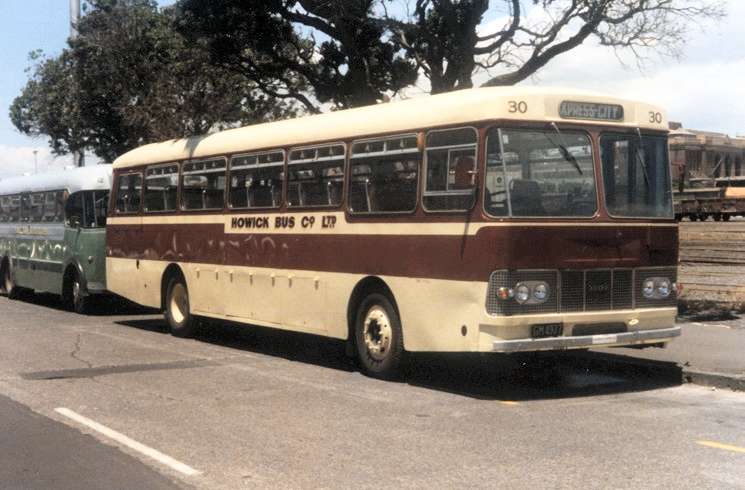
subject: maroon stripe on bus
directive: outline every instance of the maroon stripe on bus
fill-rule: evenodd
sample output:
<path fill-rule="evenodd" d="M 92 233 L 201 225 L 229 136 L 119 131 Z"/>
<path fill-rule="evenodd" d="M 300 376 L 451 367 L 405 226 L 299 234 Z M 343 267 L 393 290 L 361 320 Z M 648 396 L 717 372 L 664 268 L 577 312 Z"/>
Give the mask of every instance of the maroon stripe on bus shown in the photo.
<path fill-rule="evenodd" d="M 613 227 L 609 226 L 545 227 L 488 227 L 471 236 L 438 235 L 434 236 L 406 235 L 225 234 L 223 224 L 111 225 L 107 227 L 108 257 L 180 262 L 363 274 L 474 281 L 486 281 L 494 269 L 568 269 L 675 266 L 678 258 L 678 230 L 673 227 Z"/>

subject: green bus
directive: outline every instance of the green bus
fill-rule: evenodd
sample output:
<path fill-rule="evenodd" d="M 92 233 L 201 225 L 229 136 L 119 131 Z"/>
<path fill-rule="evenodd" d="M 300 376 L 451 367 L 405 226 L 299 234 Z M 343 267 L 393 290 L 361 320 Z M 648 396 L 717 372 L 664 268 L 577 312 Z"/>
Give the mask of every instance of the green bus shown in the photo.
<path fill-rule="evenodd" d="M 50 173 L 8 178 L 0 181 L 0 289 L 11 299 L 18 298 L 22 291 L 44 292 L 61 295 L 68 308 L 79 313 L 85 313 L 89 306 L 91 296 L 106 293 L 105 268 L 105 229 L 112 171 L 110 165 L 97 165 Z"/>

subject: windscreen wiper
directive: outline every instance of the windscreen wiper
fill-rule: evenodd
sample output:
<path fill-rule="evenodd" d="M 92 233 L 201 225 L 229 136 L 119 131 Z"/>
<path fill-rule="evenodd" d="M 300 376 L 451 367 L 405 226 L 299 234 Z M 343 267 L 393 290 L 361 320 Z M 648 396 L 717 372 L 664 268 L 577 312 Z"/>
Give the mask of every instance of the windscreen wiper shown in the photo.
<path fill-rule="evenodd" d="M 562 142 L 558 144 L 554 141 L 547 135 L 546 136 L 553 145 L 557 146 L 562 156 L 565 160 L 573 165 L 580 175 L 583 175 L 583 172 L 578 162 L 574 156 L 570 153 L 565 144 L 563 144 L 564 139 L 563 136 L 555 122 L 551 122 L 550 124 L 560 138 Z"/>
<path fill-rule="evenodd" d="M 638 136 L 639 142 L 635 152 L 635 156 L 642 169 L 645 183 L 647 189 L 649 191 L 650 185 L 647 166 L 641 153 L 641 149 L 643 146 L 643 140 L 641 132 L 637 126 L 636 131 Z"/>

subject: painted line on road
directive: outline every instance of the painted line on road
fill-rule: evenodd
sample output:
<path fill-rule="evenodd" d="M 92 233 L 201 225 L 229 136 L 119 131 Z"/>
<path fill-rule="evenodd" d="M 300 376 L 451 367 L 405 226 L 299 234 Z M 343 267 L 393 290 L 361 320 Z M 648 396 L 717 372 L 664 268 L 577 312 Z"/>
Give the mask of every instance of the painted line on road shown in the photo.
<path fill-rule="evenodd" d="M 499 402 L 502 403 L 500 404 L 511 406 L 519 405 L 519 402 L 513 401 L 504 400 Z"/>
<path fill-rule="evenodd" d="M 130 438 L 125 435 L 107 427 L 64 407 L 54 409 L 56 412 L 77 422 L 117 442 L 183 474 L 190 476 L 199 475 L 201 472 L 173 458 Z"/>
<path fill-rule="evenodd" d="M 697 442 L 696 440 L 697 444 L 708 447 L 725 450 L 738 453 L 745 453 L 745 448 L 731 445 L 723 444 L 712 441 L 701 440 Z"/>

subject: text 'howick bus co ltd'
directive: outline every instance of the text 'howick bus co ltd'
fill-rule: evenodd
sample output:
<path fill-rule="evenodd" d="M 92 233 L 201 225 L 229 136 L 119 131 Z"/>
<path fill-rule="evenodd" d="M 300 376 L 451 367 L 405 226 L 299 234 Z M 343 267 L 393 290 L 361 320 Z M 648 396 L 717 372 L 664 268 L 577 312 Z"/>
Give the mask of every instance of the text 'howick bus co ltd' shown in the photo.
<path fill-rule="evenodd" d="M 347 339 L 367 374 L 394 377 L 406 352 L 514 352 L 631 345 L 662 345 L 681 333 L 675 325 L 678 230 L 673 218 L 666 118 L 661 109 L 645 103 L 573 91 L 533 88 L 482 88 L 239 128 L 202 137 L 151 144 L 122 155 L 114 164 L 114 182 L 107 236 L 108 289 L 143 305 L 163 309 L 174 335 L 191 336 L 199 316 Z"/>

